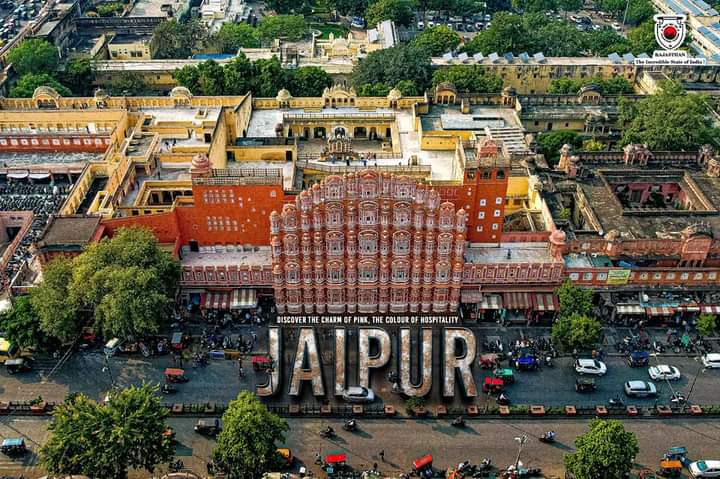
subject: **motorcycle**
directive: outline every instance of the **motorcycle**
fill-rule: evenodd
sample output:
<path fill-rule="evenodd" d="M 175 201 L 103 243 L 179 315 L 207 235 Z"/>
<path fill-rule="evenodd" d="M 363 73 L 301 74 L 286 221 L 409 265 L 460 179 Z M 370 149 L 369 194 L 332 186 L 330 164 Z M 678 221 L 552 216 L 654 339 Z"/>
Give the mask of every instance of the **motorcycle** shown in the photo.
<path fill-rule="evenodd" d="M 652 346 L 653 351 L 656 353 L 664 353 L 665 351 L 665 346 L 660 343 L 659 341 L 653 341 Z"/>
<path fill-rule="evenodd" d="M 510 398 L 506 395 L 503 393 L 502 393 L 498 396 L 497 400 L 497 404 L 500 405 L 509 405 L 510 403 Z"/>
<path fill-rule="evenodd" d="M 624 406 L 624 402 L 622 400 L 619 396 L 614 397 L 616 398 L 610 398 L 608 401 L 608 405 L 612 407 L 622 407 Z"/>
<path fill-rule="evenodd" d="M 546 355 L 544 359 L 544 365 L 548 367 L 553 367 L 554 365 L 552 360 L 552 356 L 548 355 Z"/>
<path fill-rule="evenodd" d="M 329 426 L 319 432 L 320 436 L 324 438 L 331 438 L 335 437 L 335 432 L 333 428 Z"/>
<path fill-rule="evenodd" d="M 357 424 L 355 419 L 350 419 L 345 422 L 342 427 L 345 431 L 353 432 L 357 430 Z"/>
<path fill-rule="evenodd" d="M 457 427 L 461 427 L 459 428 L 465 427 L 465 421 L 463 417 L 461 416 L 459 416 L 453 420 L 451 424 L 452 426 Z"/>
<path fill-rule="evenodd" d="M 686 402 L 686 400 L 685 396 L 679 393 L 674 393 L 671 397 L 670 401 L 674 404 L 682 404 Z"/>
<path fill-rule="evenodd" d="M 169 464 L 169 468 L 171 472 L 178 472 L 182 471 L 183 468 L 184 470 L 184 464 L 182 460 L 178 460 Z"/>
<path fill-rule="evenodd" d="M 540 443 L 541 442 L 550 444 L 555 442 L 555 434 L 553 431 L 549 431 L 540 436 L 539 439 Z"/>
<path fill-rule="evenodd" d="M 486 471 L 491 469 L 492 467 L 492 460 L 489 458 L 484 458 L 481 462 L 478 468 L 481 471 Z"/>

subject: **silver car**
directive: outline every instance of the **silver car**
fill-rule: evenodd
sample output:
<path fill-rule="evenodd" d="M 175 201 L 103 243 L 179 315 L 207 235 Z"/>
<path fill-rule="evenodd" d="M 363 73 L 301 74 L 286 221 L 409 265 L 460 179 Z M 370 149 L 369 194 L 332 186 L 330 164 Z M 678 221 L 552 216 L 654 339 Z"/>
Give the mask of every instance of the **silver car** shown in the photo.
<path fill-rule="evenodd" d="M 624 386 L 625 394 L 630 397 L 648 397 L 655 396 L 657 392 L 655 385 L 649 382 L 637 380 L 626 382 Z"/>
<path fill-rule="evenodd" d="M 369 403 L 374 401 L 375 397 L 373 390 L 368 388 L 355 386 L 347 388 L 343 394 L 343 399 L 348 402 L 355 403 Z"/>

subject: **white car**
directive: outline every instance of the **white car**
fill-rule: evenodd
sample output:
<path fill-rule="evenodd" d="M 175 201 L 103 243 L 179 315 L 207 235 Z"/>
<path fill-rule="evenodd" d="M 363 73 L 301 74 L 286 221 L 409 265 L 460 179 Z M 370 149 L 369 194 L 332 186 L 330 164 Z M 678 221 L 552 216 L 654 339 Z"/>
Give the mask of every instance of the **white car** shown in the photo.
<path fill-rule="evenodd" d="M 702 358 L 702 362 L 705 368 L 720 368 L 720 353 L 707 353 Z"/>
<path fill-rule="evenodd" d="M 375 397 L 373 390 L 368 388 L 355 386 L 347 388 L 343 394 L 343 399 L 348 402 L 355 403 L 369 403 L 374 401 Z"/>
<path fill-rule="evenodd" d="M 575 363 L 575 370 L 579 375 L 588 374 L 602 376 L 606 374 L 607 370 L 606 366 L 603 362 L 593 359 L 577 359 Z"/>
<path fill-rule="evenodd" d="M 662 380 L 678 380 L 681 376 L 680 372 L 677 367 L 666 365 L 660 365 L 656 366 L 653 366 L 648 369 L 648 372 L 651 379 L 655 381 Z"/>
<path fill-rule="evenodd" d="M 617 32 L 623 31 L 622 30 L 622 28 L 619 23 L 615 22 L 613 23 L 612 24 L 612 28 Z"/>
<path fill-rule="evenodd" d="M 690 472 L 694 478 L 713 478 L 720 477 L 720 461 L 716 460 L 702 460 L 700 461 L 692 462 L 688 468 Z"/>
<path fill-rule="evenodd" d="M 417 24 L 417 28 L 420 30 L 423 30 L 424 28 L 424 23 L 423 21 L 419 21 Z"/>
<path fill-rule="evenodd" d="M 625 394 L 630 397 L 646 397 L 655 396 L 657 392 L 654 384 L 644 381 L 636 380 L 626 382 L 624 386 Z"/>

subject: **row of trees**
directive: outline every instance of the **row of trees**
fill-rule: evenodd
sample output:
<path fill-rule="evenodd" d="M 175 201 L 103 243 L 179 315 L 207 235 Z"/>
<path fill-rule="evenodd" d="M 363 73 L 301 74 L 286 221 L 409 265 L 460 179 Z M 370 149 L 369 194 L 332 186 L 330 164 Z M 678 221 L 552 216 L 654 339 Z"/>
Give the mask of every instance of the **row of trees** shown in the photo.
<path fill-rule="evenodd" d="M 547 56 L 579 56 L 596 55 L 603 56 L 616 52 L 620 54 L 631 52 L 635 54 L 651 52 L 657 48 L 654 36 L 653 23 L 651 19 L 642 23 L 639 27 L 629 30 L 627 39 L 611 30 L 604 30 L 585 32 L 578 31 L 574 24 L 560 20 L 553 20 L 540 13 L 531 13 L 517 14 L 509 12 L 499 12 L 493 16 L 491 27 L 480 32 L 470 41 L 464 45 L 463 50 L 469 54 L 482 53 L 486 55 L 495 52 L 500 54 L 508 52 L 515 54 L 542 52 Z"/>
<path fill-rule="evenodd" d="M 18 299 L 14 308 L 0 317 L 0 325 L 10 340 L 22 347 L 34 347 L 74 341 L 85 326 L 90 326 L 107 338 L 156 334 L 168 318 L 180 273 L 179 263 L 160 248 L 152 232 L 142 228 L 127 228 L 119 230 L 115 236 L 90 245 L 82 254 L 72 259 L 56 259 L 47 264 L 43 272 L 43 282 L 26 297 Z"/>
<path fill-rule="evenodd" d="M 98 478 L 125 479 L 130 469 L 153 472 L 158 465 L 170 462 L 174 454 L 173 434 L 166 422 L 168 411 L 160 402 L 156 388 L 144 385 L 112 393 L 106 402 L 98 403 L 81 394 L 73 394 L 54 410 L 52 423 L 48 426 L 50 437 L 40 450 L 41 463 L 49 472 L 59 475 L 84 475 Z M 276 468 L 279 459 L 276 452 L 277 444 L 281 443 L 288 428 L 287 422 L 271 412 L 249 392 L 241 392 L 235 401 L 231 401 L 222 419 L 222 429 L 213 452 L 213 463 L 231 479 L 252 479 Z"/>
<path fill-rule="evenodd" d="M 202 95 L 240 95 L 251 92 L 256 96 L 265 97 L 274 97 L 280 89 L 286 88 L 295 96 L 320 96 L 325 88 L 331 86 L 333 82 L 329 74 L 319 67 L 302 67 L 292 70 L 284 69 L 276 57 L 269 59 L 262 59 L 252 62 L 244 54 L 240 54 L 230 62 L 222 65 L 212 60 L 205 61 L 196 66 L 188 65 L 175 71 L 174 77 L 178 84 L 188 88 L 193 94 Z"/>

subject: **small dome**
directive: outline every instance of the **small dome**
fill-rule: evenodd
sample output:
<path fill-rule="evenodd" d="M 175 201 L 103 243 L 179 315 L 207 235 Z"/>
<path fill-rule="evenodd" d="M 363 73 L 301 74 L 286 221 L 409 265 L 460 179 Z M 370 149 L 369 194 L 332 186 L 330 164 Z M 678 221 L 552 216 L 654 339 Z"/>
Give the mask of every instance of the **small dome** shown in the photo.
<path fill-rule="evenodd" d="M 202 174 L 207 173 L 211 170 L 211 165 L 207 155 L 203 154 L 199 154 L 194 157 L 192 161 L 190 170 L 191 174 Z"/>
<path fill-rule="evenodd" d="M 188 88 L 180 86 L 177 86 L 172 89 L 170 93 L 170 97 L 174 98 L 183 97 L 188 98 L 192 98 L 192 94 Z"/>
<path fill-rule="evenodd" d="M 276 100 L 280 102 L 284 102 L 288 101 L 293 98 L 291 94 L 288 90 L 284 88 L 280 90 L 279 89 L 277 96 L 276 95 Z"/>
<path fill-rule="evenodd" d="M 50 97 L 54 99 L 60 98 L 60 94 L 53 88 L 48 86 L 38 86 L 34 91 L 32 98 L 36 99 L 39 97 Z"/>
<path fill-rule="evenodd" d="M 442 82 L 437 85 L 436 90 L 436 91 L 445 90 L 449 90 L 453 92 L 457 93 L 457 90 L 454 84 L 450 82 Z"/>
<path fill-rule="evenodd" d="M 388 100 L 392 101 L 396 101 L 402 98 L 402 93 L 396 88 L 392 88 L 394 89 L 391 89 L 387 96 Z"/>
<path fill-rule="evenodd" d="M 100 101 L 105 100 L 109 98 L 109 94 L 104 90 L 102 89 L 97 89 L 94 94 L 94 98 L 96 101 Z"/>

